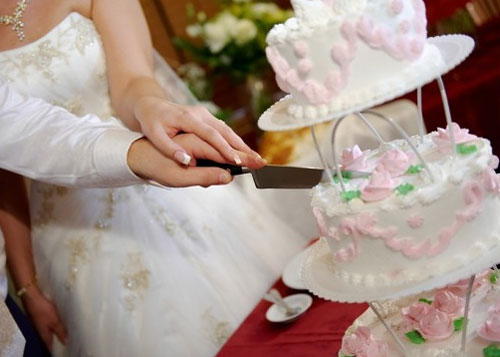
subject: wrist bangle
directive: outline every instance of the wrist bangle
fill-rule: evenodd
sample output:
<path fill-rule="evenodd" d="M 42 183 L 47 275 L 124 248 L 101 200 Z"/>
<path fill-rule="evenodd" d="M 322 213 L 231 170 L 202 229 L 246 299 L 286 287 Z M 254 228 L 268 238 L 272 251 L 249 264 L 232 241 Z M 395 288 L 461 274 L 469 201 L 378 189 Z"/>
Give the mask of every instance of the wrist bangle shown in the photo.
<path fill-rule="evenodd" d="M 17 296 L 20 297 L 24 296 L 27 292 L 29 288 L 36 286 L 37 286 L 38 278 L 39 277 L 35 276 L 32 281 L 28 283 L 24 286 L 20 288 L 17 292 Z"/>

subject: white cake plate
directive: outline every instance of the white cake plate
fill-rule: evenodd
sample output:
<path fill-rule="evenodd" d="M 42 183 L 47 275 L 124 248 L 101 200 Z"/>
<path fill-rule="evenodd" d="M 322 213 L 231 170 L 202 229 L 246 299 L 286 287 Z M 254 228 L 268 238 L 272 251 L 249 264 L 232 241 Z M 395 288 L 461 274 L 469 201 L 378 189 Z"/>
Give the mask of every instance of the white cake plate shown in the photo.
<path fill-rule="evenodd" d="M 427 39 L 428 43 L 438 47 L 443 57 L 445 65 L 440 67 L 430 68 L 427 61 L 417 60 L 409 69 L 404 80 L 394 81 L 395 85 L 385 85 L 372 91 L 368 88 L 368 92 L 373 92 L 373 97 L 346 95 L 337 97 L 332 104 L 338 103 L 338 110 L 325 116 L 321 116 L 297 118 L 289 114 L 288 107 L 294 103 L 292 96 L 288 95 L 269 108 L 259 119 L 258 124 L 261 129 L 267 131 L 282 131 L 302 128 L 336 119 L 352 113 L 361 111 L 386 102 L 419 88 L 451 70 L 466 59 L 474 48 L 474 39 L 464 35 L 447 35 Z M 387 84 L 400 75 L 400 73 L 394 73 L 394 77 L 387 78 Z M 396 85 L 402 82 L 403 85 Z"/>
<path fill-rule="evenodd" d="M 304 263 L 301 273 L 303 283 L 310 292 L 319 297 L 328 300 L 341 302 L 356 303 L 380 301 L 405 297 L 436 289 L 469 277 L 494 265 L 500 261 L 500 243 L 471 260 L 466 264 L 449 272 L 441 274 L 419 282 L 411 282 L 378 287 L 374 286 L 370 287 L 353 285 L 339 278 L 334 274 L 335 268 L 330 250 L 326 240 L 322 238 L 314 244 Z"/>

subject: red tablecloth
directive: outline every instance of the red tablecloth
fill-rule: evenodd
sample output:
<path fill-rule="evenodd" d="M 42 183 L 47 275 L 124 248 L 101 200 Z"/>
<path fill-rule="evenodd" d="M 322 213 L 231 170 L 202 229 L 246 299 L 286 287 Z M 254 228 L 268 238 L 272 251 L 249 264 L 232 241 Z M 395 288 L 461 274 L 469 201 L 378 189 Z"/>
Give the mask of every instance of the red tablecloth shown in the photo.
<path fill-rule="evenodd" d="M 311 308 L 299 319 L 289 324 L 272 324 L 266 320 L 265 314 L 271 303 L 262 300 L 222 348 L 218 356 L 238 357 L 271 356 L 275 357 L 284 356 L 290 357 L 297 356 L 336 356 L 341 346 L 341 341 L 345 331 L 355 319 L 367 309 L 367 304 L 344 304 L 326 301 L 315 297 Z M 288 288 L 279 280 L 274 286 L 285 296 L 298 292 Z"/>

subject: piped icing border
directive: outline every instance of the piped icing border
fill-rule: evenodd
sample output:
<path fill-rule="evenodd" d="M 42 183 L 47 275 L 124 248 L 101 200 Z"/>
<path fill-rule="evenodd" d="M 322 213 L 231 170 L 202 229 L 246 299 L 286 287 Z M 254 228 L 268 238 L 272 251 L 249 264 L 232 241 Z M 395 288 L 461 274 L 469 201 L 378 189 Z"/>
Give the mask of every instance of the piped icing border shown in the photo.
<path fill-rule="evenodd" d="M 415 35 L 410 35 L 409 30 L 396 33 L 384 24 L 378 24 L 369 16 L 363 15 L 354 21 L 344 21 L 340 26 L 340 32 L 344 42 L 333 44 L 331 50 L 331 59 L 339 68 L 326 73 L 324 83 L 311 79 L 306 78 L 314 66 L 311 60 L 307 59 L 308 49 L 304 51 L 296 51 L 297 47 L 305 49 L 308 44 L 303 40 L 298 40 L 292 44 L 296 56 L 299 61 L 297 69 L 293 68 L 283 56 L 275 45 L 270 45 L 266 50 L 267 57 L 275 72 L 278 85 L 285 92 L 295 91 L 301 94 L 312 104 L 317 105 L 326 104 L 334 99 L 347 84 L 350 71 L 350 64 L 356 55 L 357 42 L 361 40 L 374 49 L 381 49 L 395 59 L 400 61 L 405 60 L 412 61 L 420 57 L 424 50 L 427 35 L 426 26 L 425 6 L 421 0 L 411 0 L 414 12 L 414 17 L 412 21 L 406 19 L 405 26 L 400 23 L 400 28 L 414 27 Z M 324 108 L 325 116 L 328 110 Z M 399 8 L 396 4 L 392 8 Z M 395 11 L 394 16 L 400 13 Z"/>

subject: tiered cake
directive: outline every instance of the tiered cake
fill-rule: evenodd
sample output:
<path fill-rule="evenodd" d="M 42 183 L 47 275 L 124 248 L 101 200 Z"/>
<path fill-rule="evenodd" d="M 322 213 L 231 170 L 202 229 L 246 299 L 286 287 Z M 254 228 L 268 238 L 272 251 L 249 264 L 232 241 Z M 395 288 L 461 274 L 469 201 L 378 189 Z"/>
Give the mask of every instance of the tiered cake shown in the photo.
<path fill-rule="evenodd" d="M 273 28 L 268 35 L 267 57 L 275 72 L 277 82 L 281 89 L 290 95 L 278 103 L 260 118 L 259 125 L 263 130 L 276 130 L 291 129 L 327 120 L 384 102 L 431 81 L 463 60 L 472 47 L 472 40 L 463 37 L 464 44 L 454 43 L 446 48 L 453 52 L 451 57 L 444 57 L 442 51 L 427 38 L 425 8 L 423 0 L 292 0 L 295 17 Z"/>
<path fill-rule="evenodd" d="M 377 311 L 374 301 L 397 299 L 385 306 L 394 306 L 384 314 L 389 324 L 386 331 L 368 310 L 347 333 L 340 355 L 362 357 L 401 356 L 405 344 L 422 344 L 419 348 L 406 348 L 406 354 L 414 356 L 457 356 L 459 338 L 453 331 L 462 329 L 465 296 L 454 294 L 446 285 L 470 277 L 500 261 L 500 181 L 495 172 L 499 159 L 493 155 L 489 141 L 475 136 L 451 121 L 443 85 L 439 81 L 448 127 L 429 134 L 387 143 L 380 138 L 382 145 L 376 150 L 363 152 L 357 147 L 345 149 L 338 164 L 335 159 L 331 168 L 321 156 L 328 177 L 312 191 L 312 203 L 322 237 L 306 258 L 302 273 L 304 283 L 314 294 L 330 300 L 352 302 L 371 302 L 372 311 Z M 271 31 L 268 36 L 267 56 L 275 72 L 278 86 L 289 95 L 269 109 L 258 121 L 263 130 L 284 130 L 305 127 L 354 113 L 370 127 L 362 111 L 420 87 L 452 69 L 469 55 L 473 47 L 473 39 L 459 35 L 427 39 L 425 8 L 423 0 L 291 0 L 296 16 Z M 476 279 L 483 289 L 475 289 L 472 299 L 470 327 L 466 340 L 472 339 L 476 333 L 488 340 L 500 341 L 500 292 L 484 282 L 490 278 L 494 284 L 498 275 L 488 278 L 489 273 Z M 485 340 L 479 340 L 479 347 L 488 345 Z M 404 342 L 397 347 L 398 334 Z M 399 299 L 413 295 L 407 302 Z M 414 294 L 425 294 L 418 299 Z M 482 350 L 475 344 L 474 351 Z"/>

